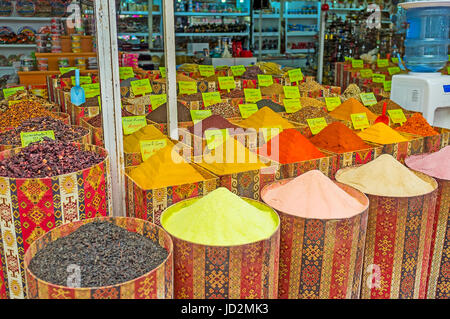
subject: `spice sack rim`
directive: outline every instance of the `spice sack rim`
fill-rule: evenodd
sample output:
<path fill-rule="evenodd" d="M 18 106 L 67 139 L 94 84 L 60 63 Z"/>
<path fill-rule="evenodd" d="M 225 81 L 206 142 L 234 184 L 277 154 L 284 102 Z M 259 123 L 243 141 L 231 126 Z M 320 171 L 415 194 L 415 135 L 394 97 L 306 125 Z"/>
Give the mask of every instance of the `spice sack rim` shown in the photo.
<path fill-rule="evenodd" d="M 278 213 L 285 214 L 292 217 L 305 219 L 308 220 L 312 220 L 335 221 L 339 221 L 351 219 L 357 216 L 362 214 L 367 211 L 370 205 L 370 201 L 366 194 L 353 187 L 337 181 L 333 179 L 333 183 L 334 183 L 349 195 L 356 199 L 359 202 L 365 206 L 363 210 L 353 215 L 348 217 L 338 218 L 314 218 L 299 216 L 289 213 L 285 212 L 282 210 L 269 205 L 264 199 L 265 195 L 270 189 L 275 187 L 284 185 L 290 182 L 297 177 L 294 177 L 285 179 L 273 182 L 263 187 L 261 191 L 261 200 L 267 205 L 272 208 Z M 351 189 L 355 194 L 361 195 L 363 196 L 359 196 L 365 200 L 362 202 L 352 194 L 348 193 L 346 189 L 342 188 L 341 186 Z"/>
<path fill-rule="evenodd" d="M 271 234 L 265 238 L 255 241 L 242 244 L 228 245 L 207 245 L 200 243 L 196 243 L 188 240 L 182 239 L 176 236 L 171 234 L 164 226 L 164 221 L 170 217 L 175 211 L 173 210 L 184 208 L 192 205 L 195 201 L 199 200 L 204 196 L 199 196 L 192 198 L 183 200 L 176 203 L 170 206 L 163 211 L 160 217 L 161 224 L 163 229 L 172 237 L 180 241 L 188 243 L 192 245 L 196 245 L 205 247 L 220 248 L 232 248 L 239 247 L 256 244 L 257 243 L 266 241 L 270 239 L 280 231 L 281 223 L 281 219 L 277 211 L 265 203 L 260 201 L 245 197 L 239 197 L 248 203 L 257 208 L 263 206 L 267 212 L 271 213 L 272 217 L 276 217 L 277 226 Z M 253 205 L 257 204 L 258 206 Z"/>
<path fill-rule="evenodd" d="M 20 181 L 25 180 L 37 180 L 35 179 L 44 180 L 51 180 L 59 177 L 71 175 L 80 173 L 88 171 L 94 167 L 103 164 L 109 169 L 109 153 L 105 148 L 91 144 L 80 143 L 74 142 L 66 142 L 77 147 L 83 150 L 93 151 L 106 157 L 100 162 L 92 165 L 84 169 L 71 172 L 64 174 L 42 177 L 19 178 L 4 176 L 0 176 L 0 179 L 8 179 Z M 0 159 L 5 159 L 19 153 L 19 152 L 26 147 L 19 147 L 11 149 L 5 150 L 0 152 Z"/>
<path fill-rule="evenodd" d="M 412 196 L 391 196 L 376 194 L 366 192 L 362 192 L 366 195 L 381 197 L 392 198 L 410 198 L 420 196 L 425 196 L 431 194 L 437 190 L 438 188 L 438 184 L 435 178 L 432 177 L 420 172 L 413 170 L 408 167 L 407 168 L 425 182 L 430 184 L 433 188 L 433 190 L 429 192 Z M 366 164 L 360 164 L 339 169 L 336 173 L 335 176 L 336 181 L 337 181 L 341 174 L 351 169 L 357 168 Z M 346 185 L 348 184 L 342 183 Z"/>
<path fill-rule="evenodd" d="M 74 289 L 80 291 L 89 291 L 99 289 L 118 287 L 133 283 L 155 272 L 165 265 L 168 260 L 172 258 L 174 245 L 170 234 L 166 230 L 159 226 L 146 220 L 132 217 L 121 217 L 108 216 L 104 217 L 96 217 L 88 219 L 76 221 L 61 225 L 44 234 L 35 240 L 24 254 L 24 268 L 26 273 L 33 277 L 37 281 L 47 286 L 55 287 L 59 289 Z M 110 222 L 115 219 L 120 221 L 120 224 L 114 224 L 128 231 L 126 228 L 121 227 L 121 223 L 126 224 L 128 220 L 135 224 L 142 223 L 147 223 L 156 228 L 163 231 L 166 241 L 168 238 L 169 251 L 158 243 L 163 248 L 168 252 L 166 259 L 150 271 L 140 276 L 130 280 L 112 285 L 96 287 L 79 287 L 81 288 L 57 285 L 38 278 L 29 268 L 29 264 L 32 259 L 30 256 L 34 250 L 36 255 L 40 250 L 35 250 L 35 246 L 46 237 L 52 238 L 52 234 L 64 228 L 72 228 L 75 226 L 80 225 L 76 229 L 64 236 L 59 237 L 54 240 L 51 240 L 46 243 L 46 247 L 50 243 L 56 240 L 67 236 L 71 234 L 82 226 L 97 221 L 103 221 Z"/>

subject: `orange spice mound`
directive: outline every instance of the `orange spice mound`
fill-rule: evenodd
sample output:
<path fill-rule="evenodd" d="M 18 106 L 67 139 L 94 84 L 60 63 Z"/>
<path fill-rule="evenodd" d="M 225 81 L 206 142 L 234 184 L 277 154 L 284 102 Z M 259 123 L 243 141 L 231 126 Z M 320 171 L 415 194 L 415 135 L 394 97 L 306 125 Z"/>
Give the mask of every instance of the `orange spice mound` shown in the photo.
<path fill-rule="evenodd" d="M 420 113 L 416 113 L 410 117 L 403 125 L 395 129 L 398 131 L 419 135 L 424 137 L 428 136 L 439 135 L 439 133 L 435 131 L 432 127 Z"/>
<path fill-rule="evenodd" d="M 366 113 L 367 117 L 369 121 L 375 121 L 378 116 L 371 112 L 370 110 L 357 100 L 353 98 L 350 98 L 328 114 L 337 119 L 351 121 L 351 114 Z"/>

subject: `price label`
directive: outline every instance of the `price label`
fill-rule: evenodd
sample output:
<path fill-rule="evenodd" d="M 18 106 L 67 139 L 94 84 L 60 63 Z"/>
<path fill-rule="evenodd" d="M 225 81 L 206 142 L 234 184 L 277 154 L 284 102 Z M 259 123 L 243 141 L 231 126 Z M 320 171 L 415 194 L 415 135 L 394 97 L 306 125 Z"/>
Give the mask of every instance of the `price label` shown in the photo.
<path fill-rule="evenodd" d="M 210 110 L 190 110 L 191 117 L 194 123 L 196 123 L 211 116 L 212 115 L 212 111 Z"/>
<path fill-rule="evenodd" d="M 92 84 L 87 84 L 81 85 L 81 86 L 85 92 L 85 97 L 88 98 L 96 97 L 96 96 L 100 95 L 100 83 L 94 83 Z"/>
<path fill-rule="evenodd" d="M 373 74 L 372 79 L 373 82 L 376 83 L 383 83 L 385 80 L 385 75 L 383 74 Z"/>
<path fill-rule="evenodd" d="M 344 58 L 345 62 L 348 62 L 352 60 L 352 58 L 350 57 L 345 56 Z"/>
<path fill-rule="evenodd" d="M 274 137 L 280 134 L 283 130 L 284 129 L 280 126 L 278 127 L 266 128 L 262 128 L 260 131 L 262 132 L 264 139 L 266 143 L 272 139 Z"/>
<path fill-rule="evenodd" d="M 209 77 L 214 75 L 215 73 L 214 67 L 211 65 L 198 65 L 200 75 L 204 77 Z"/>
<path fill-rule="evenodd" d="M 76 67 L 61 67 L 63 68 L 59 68 L 60 72 L 61 75 L 65 75 L 64 74 L 77 69 Z"/>
<path fill-rule="evenodd" d="M 219 103 L 221 103 L 222 99 L 221 98 L 220 92 L 209 92 L 205 93 L 202 93 L 202 97 L 204 104 L 205 107 Z"/>
<path fill-rule="evenodd" d="M 225 90 L 235 89 L 236 88 L 236 84 L 233 76 L 226 76 L 224 77 L 218 77 L 218 80 L 220 89 Z"/>
<path fill-rule="evenodd" d="M 18 100 L 8 101 L 8 105 L 10 106 L 18 104 L 24 102 L 28 102 L 32 100 L 27 99 L 25 100 Z"/>
<path fill-rule="evenodd" d="M 364 67 L 364 63 L 363 60 L 359 60 L 356 59 L 352 60 L 352 68 L 362 68 Z"/>
<path fill-rule="evenodd" d="M 326 127 L 327 127 L 327 123 L 324 117 L 320 117 L 320 118 L 307 119 L 307 122 L 313 135 L 315 135 L 319 133 L 320 131 Z"/>
<path fill-rule="evenodd" d="M 399 59 L 394 57 L 391 59 L 392 63 L 397 64 L 399 64 Z"/>
<path fill-rule="evenodd" d="M 400 73 L 400 71 L 401 71 L 399 67 L 392 67 L 388 68 L 388 71 L 390 75 L 394 75 L 395 74 Z"/>
<path fill-rule="evenodd" d="M 152 107 L 152 111 L 156 110 L 159 107 L 167 102 L 167 95 L 165 94 L 159 94 L 155 95 L 150 95 L 150 102 Z"/>
<path fill-rule="evenodd" d="M 227 141 L 229 137 L 229 133 L 227 129 L 222 129 L 218 130 L 206 130 L 205 132 L 205 136 L 207 144 L 208 149 L 212 150 L 219 146 Z"/>
<path fill-rule="evenodd" d="M 396 110 L 389 110 L 387 111 L 389 116 L 390 117 L 392 122 L 398 124 L 402 124 L 407 121 L 407 120 L 404 114 L 403 110 L 399 109 L 394 109 Z"/>
<path fill-rule="evenodd" d="M 450 67 L 447 67 L 447 72 L 449 76 L 450 74 Z"/>
<path fill-rule="evenodd" d="M 389 92 L 391 91 L 391 87 L 392 81 L 384 81 L 383 83 L 383 87 L 384 91 Z"/>
<path fill-rule="evenodd" d="M 21 139 L 22 147 L 26 147 L 31 143 L 43 141 L 44 137 L 47 137 L 53 140 L 55 140 L 54 130 L 47 130 L 49 131 L 45 131 L 25 132 L 21 132 L 20 135 Z"/>
<path fill-rule="evenodd" d="M 353 125 L 354 129 L 361 129 L 361 130 L 369 127 L 370 125 L 366 113 L 358 113 L 354 114 L 351 114 L 351 118 Z"/>
<path fill-rule="evenodd" d="M 362 101 L 365 106 L 368 106 L 376 104 L 377 102 L 376 98 L 373 92 L 369 92 L 371 93 L 361 93 L 360 96 Z"/>
<path fill-rule="evenodd" d="M 294 82 L 298 82 L 303 80 L 303 74 L 301 68 L 296 68 L 298 69 L 289 70 L 288 73 L 289 78 L 291 83 Z"/>
<path fill-rule="evenodd" d="M 290 99 L 298 99 L 300 98 L 300 94 L 299 90 L 297 86 L 283 86 L 284 94 L 285 94 L 285 98 Z"/>
<path fill-rule="evenodd" d="M 165 78 L 166 76 L 166 68 L 164 67 L 159 67 L 160 73 L 162 78 Z"/>
<path fill-rule="evenodd" d="M 300 99 L 284 99 L 283 102 L 285 109 L 287 113 L 294 113 L 298 111 L 302 108 L 301 104 Z"/>
<path fill-rule="evenodd" d="M 140 149 L 142 157 L 142 160 L 145 161 L 152 156 L 159 150 L 167 146 L 167 139 L 159 139 L 157 140 L 146 140 L 140 141 Z"/>
<path fill-rule="evenodd" d="M 272 75 L 264 75 L 258 74 L 258 84 L 260 87 L 264 87 L 271 86 L 273 83 L 273 79 Z"/>
<path fill-rule="evenodd" d="M 230 68 L 232 72 L 233 76 L 242 76 L 246 71 L 246 70 L 245 66 L 241 65 L 237 65 L 235 66 L 231 66 Z"/>
<path fill-rule="evenodd" d="M 330 111 L 330 112 L 337 108 L 337 107 L 341 105 L 341 101 L 340 97 L 326 97 L 325 100 L 328 111 Z"/>
<path fill-rule="evenodd" d="M 185 94 L 189 95 L 194 94 L 198 92 L 197 82 L 193 81 L 180 81 L 179 83 L 178 81 L 179 93 L 181 94 Z"/>
<path fill-rule="evenodd" d="M 255 104 L 240 104 L 239 107 L 242 118 L 246 119 L 258 111 L 258 106 Z"/>
<path fill-rule="evenodd" d="M 257 102 L 261 100 L 262 99 L 261 90 L 259 89 L 253 89 L 245 88 L 244 91 L 245 99 L 247 103 Z"/>
<path fill-rule="evenodd" d="M 101 113 L 102 108 L 101 97 L 99 94 L 98 99 L 99 110 Z"/>
<path fill-rule="evenodd" d="M 373 71 L 370 69 L 362 69 L 364 70 L 360 70 L 360 76 L 363 78 L 371 78 L 373 74 Z"/>
<path fill-rule="evenodd" d="M 129 135 L 139 130 L 147 125 L 146 117 L 144 116 L 131 116 L 129 117 L 123 117 L 122 120 L 124 135 Z"/>
<path fill-rule="evenodd" d="M 92 84 L 92 78 L 89 76 L 81 76 L 79 77 L 80 81 L 80 85 L 87 84 Z M 76 80 L 75 76 L 71 76 L 72 86 L 75 86 L 76 84 Z"/>
<path fill-rule="evenodd" d="M 20 87 L 16 87 L 3 89 L 4 98 L 8 98 L 8 97 L 13 95 L 17 92 L 20 91 L 25 90 L 25 87 L 21 86 Z"/>
<path fill-rule="evenodd" d="M 384 68 L 389 66 L 389 60 L 387 59 L 378 59 L 377 62 L 377 66 L 380 68 Z"/>
<path fill-rule="evenodd" d="M 119 70 L 120 79 L 122 80 L 126 80 L 130 78 L 133 78 L 135 75 L 132 67 L 120 67 Z"/>
<path fill-rule="evenodd" d="M 147 79 L 145 79 L 133 81 L 130 82 L 132 91 L 135 96 L 143 95 L 152 93 L 152 87 L 150 83 L 150 81 L 147 77 Z"/>

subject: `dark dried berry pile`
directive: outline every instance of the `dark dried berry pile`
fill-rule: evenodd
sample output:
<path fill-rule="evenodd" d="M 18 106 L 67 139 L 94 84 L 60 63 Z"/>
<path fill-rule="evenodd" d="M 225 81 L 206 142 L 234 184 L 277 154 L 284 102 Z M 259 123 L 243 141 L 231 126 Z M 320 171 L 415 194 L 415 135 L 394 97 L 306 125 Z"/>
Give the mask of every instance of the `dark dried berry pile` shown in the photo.
<path fill-rule="evenodd" d="M 80 287 L 101 287 L 118 284 L 138 278 L 156 268 L 167 258 L 168 254 L 164 248 L 142 235 L 128 231 L 109 222 L 96 221 L 82 226 L 70 235 L 58 239 L 50 243 L 33 257 L 29 265 L 31 272 L 40 279 L 57 285 L 66 286 L 68 278 L 71 274 L 69 265 L 75 265 L 80 267 L 81 283 Z"/>
<path fill-rule="evenodd" d="M 268 107 L 274 111 L 275 112 L 284 112 L 285 110 L 284 106 L 274 102 L 272 100 L 266 99 L 264 99 L 257 102 L 256 103 L 258 107 L 258 109 L 260 109 L 264 107 Z"/>
<path fill-rule="evenodd" d="M 21 149 L 19 153 L 0 161 L 0 176 L 14 178 L 38 178 L 49 177 L 76 172 L 93 166 L 102 162 L 106 157 L 94 152 L 81 150 L 73 144 L 66 142 L 55 141 L 45 137 L 43 141 L 30 144 L 28 147 Z"/>
<path fill-rule="evenodd" d="M 102 125 L 102 115 L 101 113 L 97 115 L 88 120 L 88 123 L 95 127 L 101 127 Z M 125 109 L 122 109 L 122 117 L 132 116 L 136 116 Z"/>
<path fill-rule="evenodd" d="M 264 74 L 261 69 L 257 66 L 250 66 L 248 67 L 247 67 L 245 72 L 241 77 L 242 79 L 246 79 L 253 80 L 257 79 L 257 75 L 260 74 Z"/>
<path fill-rule="evenodd" d="M 5 145 L 21 145 L 21 140 L 20 133 L 23 132 L 42 131 L 46 131 L 50 130 L 54 131 L 55 139 L 61 141 L 66 141 L 68 142 L 73 141 L 89 134 L 89 130 L 85 128 L 79 127 L 72 127 L 59 120 L 55 119 L 51 117 L 41 117 L 37 118 L 33 118 L 25 121 L 15 129 L 0 133 L 0 144 Z"/>

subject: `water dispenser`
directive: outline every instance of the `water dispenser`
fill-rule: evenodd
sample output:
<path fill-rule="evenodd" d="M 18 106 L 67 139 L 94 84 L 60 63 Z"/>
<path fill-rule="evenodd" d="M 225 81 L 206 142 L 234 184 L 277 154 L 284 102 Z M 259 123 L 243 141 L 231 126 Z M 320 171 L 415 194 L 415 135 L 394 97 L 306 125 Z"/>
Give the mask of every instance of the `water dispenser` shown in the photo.
<path fill-rule="evenodd" d="M 450 76 L 437 72 L 445 66 L 448 60 L 448 54 L 450 23 L 450 1 L 420 1 L 401 3 L 400 6 L 405 9 L 408 26 L 405 42 L 405 54 L 404 59 L 406 67 L 411 71 L 407 74 L 394 75 L 392 79 L 391 99 L 406 109 L 411 111 L 422 112 L 427 121 L 434 126 L 448 128 L 450 129 Z"/>

